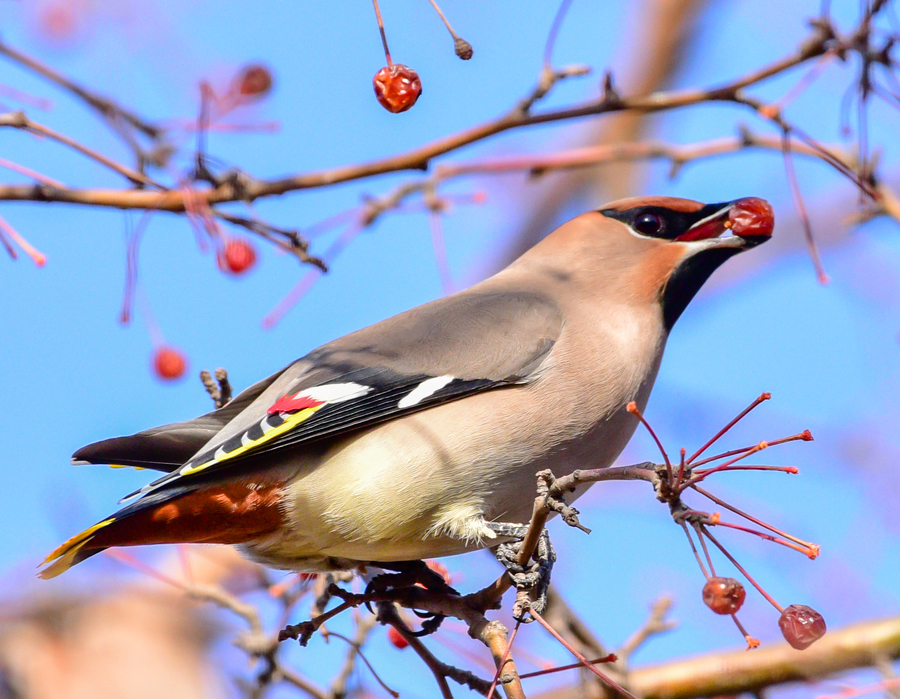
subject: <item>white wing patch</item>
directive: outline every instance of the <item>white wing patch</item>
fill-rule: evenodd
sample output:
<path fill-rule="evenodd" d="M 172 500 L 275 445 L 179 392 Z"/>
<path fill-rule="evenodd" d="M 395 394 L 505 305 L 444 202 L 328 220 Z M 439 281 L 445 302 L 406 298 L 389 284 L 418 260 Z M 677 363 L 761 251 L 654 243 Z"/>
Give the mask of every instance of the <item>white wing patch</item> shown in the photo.
<path fill-rule="evenodd" d="M 357 383 L 349 382 L 338 384 L 327 384 L 313 387 L 300 392 L 294 396 L 296 398 L 305 397 L 325 403 L 338 403 L 362 397 L 374 389 Z"/>
<path fill-rule="evenodd" d="M 437 377 L 431 378 L 424 381 L 417 386 L 408 394 L 398 402 L 397 406 L 400 410 L 412 407 L 418 404 L 454 380 L 454 376 L 445 375 Z"/>

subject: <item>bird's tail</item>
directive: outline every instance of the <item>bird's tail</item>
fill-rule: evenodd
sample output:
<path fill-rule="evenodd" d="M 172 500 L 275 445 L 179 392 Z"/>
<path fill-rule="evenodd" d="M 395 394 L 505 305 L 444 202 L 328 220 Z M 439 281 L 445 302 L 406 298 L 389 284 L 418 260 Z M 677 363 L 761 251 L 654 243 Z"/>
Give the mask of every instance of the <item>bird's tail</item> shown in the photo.
<path fill-rule="evenodd" d="M 283 524 L 283 513 L 280 505 L 283 495 L 282 483 L 254 484 L 233 481 L 223 483 L 179 488 L 151 493 L 68 540 L 52 552 L 43 562 L 39 577 L 46 579 L 56 577 L 78 563 L 109 547 L 170 543 L 215 543 L 234 544 L 243 543 L 272 532 Z"/>

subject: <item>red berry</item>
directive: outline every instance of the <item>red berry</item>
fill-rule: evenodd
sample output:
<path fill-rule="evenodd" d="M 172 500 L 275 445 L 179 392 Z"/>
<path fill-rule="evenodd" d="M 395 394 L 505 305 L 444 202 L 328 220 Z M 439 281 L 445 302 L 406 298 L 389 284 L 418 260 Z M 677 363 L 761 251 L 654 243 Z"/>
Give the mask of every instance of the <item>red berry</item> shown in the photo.
<path fill-rule="evenodd" d="M 184 374 L 186 367 L 186 360 L 184 356 L 178 349 L 167 346 L 162 346 L 155 351 L 152 360 L 152 364 L 153 370 L 157 377 L 163 380 L 171 381 L 180 378 Z"/>
<path fill-rule="evenodd" d="M 224 271 L 230 272 L 236 275 L 243 273 L 255 264 L 256 258 L 256 253 L 254 248 L 248 241 L 238 238 L 233 238 L 228 240 L 224 248 L 217 257 L 219 267 Z"/>
<path fill-rule="evenodd" d="M 388 638 L 391 644 L 401 650 L 407 647 L 409 643 L 395 627 L 390 626 L 387 633 Z"/>
<path fill-rule="evenodd" d="M 50 39 L 59 40 L 69 39 L 75 32 L 76 21 L 72 10 L 68 9 L 61 3 L 57 3 L 46 8 L 40 15 L 38 19 L 40 28 Z"/>
<path fill-rule="evenodd" d="M 749 197 L 738 200 L 732 207 L 729 213 L 729 221 L 733 233 L 739 237 L 758 236 L 771 237 L 774 226 L 774 212 L 772 206 L 764 199 Z"/>
<path fill-rule="evenodd" d="M 268 68 L 259 64 L 251 64 L 243 68 L 235 77 L 232 84 L 232 88 L 239 96 L 248 100 L 256 100 L 264 98 L 271 90 L 273 83 L 273 76 Z"/>
<path fill-rule="evenodd" d="M 702 591 L 704 603 L 717 614 L 726 615 L 734 614 L 741 608 L 746 596 L 745 589 L 740 582 L 732 578 L 712 577 L 705 584 Z"/>
<path fill-rule="evenodd" d="M 815 610 L 805 605 L 791 605 L 783 611 L 779 620 L 779 626 L 786 641 L 795 649 L 804 650 L 826 633 L 826 626 L 824 618 Z"/>
<path fill-rule="evenodd" d="M 374 89 L 377 98 L 384 108 L 393 113 L 398 113 L 408 110 L 415 104 L 423 89 L 417 72 L 402 64 L 391 64 L 378 71 L 373 80 Z"/>

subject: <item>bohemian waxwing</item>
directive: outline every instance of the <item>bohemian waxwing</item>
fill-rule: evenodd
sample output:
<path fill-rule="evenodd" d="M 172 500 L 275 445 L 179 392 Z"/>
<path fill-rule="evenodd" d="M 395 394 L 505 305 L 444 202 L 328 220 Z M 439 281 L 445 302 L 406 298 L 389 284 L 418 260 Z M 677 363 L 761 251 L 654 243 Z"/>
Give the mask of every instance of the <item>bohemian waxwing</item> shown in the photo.
<path fill-rule="evenodd" d="M 237 543 L 252 559 L 277 568 L 304 571 L 346 569 L 370 562 L 397 562 L 456 554 L 496 544 L 503 523 L 526 523 L 531 515 L 538 471 L 550 468 L 558 477 L 576 469 L 610 466 L 628 442 L 638 421 L 624 409 L 631 400 L 645 408 L 670 328 L 711 273 L 729 257 L 769 239 L 773 224 L 772 208 L 759 198 L 707 205 L 679 198 L 648 197 L 621 200 L 566 222 L 503 271 L 467 290 L 432 302 L 326 344 L 244 391 L 226 406 L 195 419 L 93 444 L 76 451 L 72 461 L 149 467 L 166 473 L 139 491 L 132 503 L 64 543 L 50 555 L 40 576 L 50 578 L 107 547 L 180 542 Z"/>

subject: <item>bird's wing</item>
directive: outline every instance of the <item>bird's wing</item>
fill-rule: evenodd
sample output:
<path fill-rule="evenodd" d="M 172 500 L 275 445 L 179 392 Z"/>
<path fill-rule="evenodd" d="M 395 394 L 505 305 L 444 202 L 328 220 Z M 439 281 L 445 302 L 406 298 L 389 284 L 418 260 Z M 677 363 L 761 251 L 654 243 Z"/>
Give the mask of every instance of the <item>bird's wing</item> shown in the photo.
<path fill-rule="evenodd" d="M 275 374 L 249 387 L 223 407 L 191 420 L 156 427 L 131 436 L 113 438 L 94 443 L 79 449 L 72 457 L 73 464 L 112 464 L 116 466 L 129 466 L 171 472 L 183 465 L 242 411 L 248 407 L 280 374 Z"/>
<path fill-rule="evenodd" d="M 317 440 L 333 437 L 484 390 L 525 382 L 533 378 L 558 337 L 563 322 L 555 304 L 537 293 L 500 293 L 464 293 L 430 303 L 323 346 L 282 371 L 268 388 L 179 468 L 139 490 L 136 495 L 183 485 L 200 474 L 210 475 L 251 457 Z"/>

